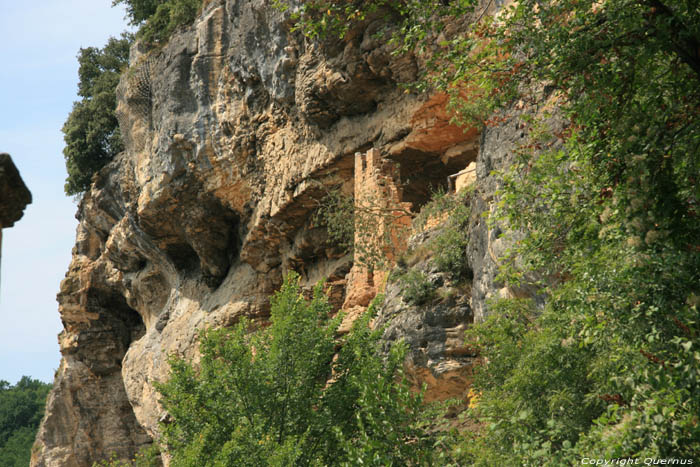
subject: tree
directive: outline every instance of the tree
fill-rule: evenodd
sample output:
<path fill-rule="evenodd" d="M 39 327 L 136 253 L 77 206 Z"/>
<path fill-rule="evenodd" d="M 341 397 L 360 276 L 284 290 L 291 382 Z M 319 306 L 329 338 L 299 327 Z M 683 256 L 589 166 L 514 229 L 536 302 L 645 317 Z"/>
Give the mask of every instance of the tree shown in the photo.
<path fill-rule="evenodd" d="M 102 49 L 93 47 L 81 48 L 78 56 L 79 66 L 79 77 L 78 94 L 82 99 L 75 103 L 62 129 L 66 146 L 63 150 L 68 174 L 65 186 L 66 193 L 70 195 L 80 194 L 88 189 L 93 175 L 124 149 L 116 115 L 116 89 L 121 72 L 128 64 L 129 47 L 132 40 L 131 36 L 125 33 L 118 39 L 112 37 Z"/>
<path fill-rule="evenodd" d="M 92 176 L 124 149 L 124 145 L 116 116 L 116 89 L 121 74 L 128 66 L 129 48 L 134 38 L 130 33 L 123 33 L 120 38 L 111 37 L 102 49 L 94 47 L 81 48 L 78 55 L 80 83 L 77 90 L 81 100 L 75 103 L 62 129 L 66 145 L 63 151 L 68 175 L 64 191 L 69 195 L 78 195 L 89 189 Z M 141 26 L 136 36 L 147 43 L 164 43 L 178 26 L 192 22 L 201 8 L 202 0 L 114 0 L 112 5 L 125 4 L 131 24 Z"/>
<path fill-rule="evenodd" d="M 126 7 L 127 15 L 130 19 L 130 25 L 138 26 L 149 19 L 156 11 L 159 5 L 164 3 L 168 0 L 112 0 L 112 6 L 116 6 L 123 3 Z"/>
<path fill-rule="evenodd" d="M 112 5 L 124 4 L 131 24 L 135 26 L 140 26 L 137 36 L 147 43 L 157 44 L 166 42 L 175 29 L 179 26 L 192 23 L 202 6 L 202 0 L 113 0 Z"/>
<path fill-rule="evenodd" d="M 172 358 L 170 381 L 157 387 L 162 396 L 161 402 L 172 418 L 172 422 L 164 425 L 164 445 L 176 466 L 243 465 L 413 465 L 429 462 L 431 455 L 428 434 L 416 426 L 420 412 L 421 397 L 410 392 L 405 382 L 400 380 L 404 352 L 401 347 L 394 347 L 386 361 L 382 359 L 378 345 L 379 331 L 369 330 L 369 313 L 358 320 L 335 358 L 337 344 L 334 335 L 341 318 L 329 319 L 330 307 L 318 286 L 311 301 L 304 299 L 298 284 L 298 276 L 292 273 L 272 300 L 271 323 L 269 327 L 253 331 L 253 323 L 243 320 L 231 330 L 210 331 L 202 334 L 201 343 L 202 360 L 199 369 L 182 359 Z"/>
<path fill-rule="evenodd" d="M 700 305 L 700 220 L 698 213 L 700 158 L 700 13 L 694 0 L 523 0 L 501 12 L 497 22 L 486 17 L 437 43 L 442 26 L 465 15 L 450 8 L 475 2 L 406 1 L 400 33 L 393 37 L 408 50 L 426 51 L 429 67 L 421 87 L 436 86 L 452 93 L 456 121 L 492 126 L 515 117 L 529 134 L 510 169 L 504 170 L 498 217 L 521 235 L 506 262 L 502 278 L 513 285 L 539 277 L 540 297 L 546 297 L 544 308 L 531 300 L 507 299 L 491 304 L 491 317 L 472 331 L 473 342 L 486 361 L 474 381 L 481 396 L 473 414 L 488 428 L 463 445 L 467 463 L 494 464 L 574 463 L 592 452 L 601 457 L 697 457 L 700 453 L 700 398 L 700 325 L 697 318 Z M 339 24 L 341 35 L 353 18 L 365 19 L 355 10 L 368 11 L 360 2 L 310 1 L 298 24 L 312 37 Z M 550 127 L 547 114 L 519 114 L 510 107 L 513 102 L 541 104 L 557 102 L 557 113 L 566 120 L 564 128 Z M 434 8 L 435 15 L 424 15 L 425 7 Z"/>
<path fill-rule="evenodd" d="M 700 366 L 698 312 L 700 257 L 696 247 L 700 229 L 696 211 L 700 110 L 700 89 L 693 51 L 698 48 L 700 12 L 688 2 L 607 1 L 523 1 L 505 13 L 503 27 L 491 27 L 487 32 L 507 56 L 500 61 L 523 101 L 557 100 L 560 114 L 569 120 L 564 129 L 548 127 L 547 118 L 524 115 L 520 121 L 531 133 L 511 168 L 503 172 L 505 185 L 500 194 L 500 218 L 525 235 L 512 251 L 503 277 L 514 285 L 538 276 L 541 295 L 548 298 L 543 310 L 530 301 L 508 299 L 492 305 L 492 317 L 472 334 L 487 362 L 476 377 L 476 385 L 482 392 L 478 414 L 490 426 L 472 452 L 476 463 L 500 461 L 573 463 L 591 451 L 602 457 L 696 457 L 700 451 L 700 435 L 696 415 L 700 409 Z"/>
<path fill-rule="evenodd" d="M 28 465 L 35 436 L 44 413 L 45 402 L 52 385 L 24 376 L 14 387 L 5 381 L 0 381 L 0 458 L 5 466 L 12 467 L 23 467 Z"/>
<path fill-rule="evenodd" d="M 700 135 L 700 78 L 696 64 L 700 34 L 700 11 L 690 2 L 621 0 L 593 1 L 527 1 L 510 10 L 504 26 L 493 35 L 510 53 L 509 66 L 521 65 L 512 76 L 520 82 L 546 83 L 570 123 L 564 134 L 554 134 L 544 121 L 524 120 L 534 136 L 505 175 L 500 208 L 504 220 L 527 235 L 511 255 L 512 282 L 537 275 L 548 301 L 541 313 L 531 302 L 519 310 L 523 325 L 513 326 L 513 303 L 504 302 L 484 331 L 491 338 L 483 349 L 489 359 L 479 384 L 484 390 L 482 414 L 497 427 L 487 435 L 490 444 L 507 455 L 531 462 L 542 456 L 568 463 L 593 450 L 605 457 L 696 457 L 700 451 L 700 431 L 696 417 L 700 409 L 700 366 L 698 308 L 700 257 L 697 249 L 700 227 L 697 212 Z M 564 149 L 557 149 L 556 140 L 564 137 Z M 523 87 L 526 98 L 535 96 Z"/>

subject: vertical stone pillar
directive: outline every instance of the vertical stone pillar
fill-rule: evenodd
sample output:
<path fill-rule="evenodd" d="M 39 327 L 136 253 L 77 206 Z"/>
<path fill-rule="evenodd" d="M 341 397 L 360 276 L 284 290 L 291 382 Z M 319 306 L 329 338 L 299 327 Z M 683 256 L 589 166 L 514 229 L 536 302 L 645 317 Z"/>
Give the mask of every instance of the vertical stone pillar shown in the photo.
<path fill-rule="evenodd" d="M 346 298 L 342 308 L 347 312 L 350 321 L 368 306 L 370 302 L 383 287 L 389 270 L 395 263 L 399 254 L 405 250 L 406 237 L 411 224 L 411 203 L 401 202 L 402 194 L 398 180 L 398 173 L 394 162 L 382 158 L 379 150 L 371 149 L 366 153 L 355 153 L 354 194 L 356 212 L 355 229 L 355 260 L 348 277 Z M 362 261 L 361 254 L 369 249 L 382 257 L 382 265 L 369 266 Z M 342 330 L 350 327 L 343 325 Z"/>

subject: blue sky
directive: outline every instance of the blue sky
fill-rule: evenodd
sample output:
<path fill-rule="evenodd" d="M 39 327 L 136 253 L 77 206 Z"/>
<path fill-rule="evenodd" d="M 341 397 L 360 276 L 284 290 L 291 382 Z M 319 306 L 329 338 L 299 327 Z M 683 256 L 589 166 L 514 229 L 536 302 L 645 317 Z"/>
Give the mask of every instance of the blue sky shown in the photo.
<path fill-rule="evenodd" d="M 4 230 L 0 292 L 0 379 L 14 383 L 24 374 L 50 383 L 60 360 L 57 339 L 62 324 L 57 310 L 56 295 L 69 263 L 77 225 L 75 202 L 63 193 L 63 184 L 66 176 L 62 152 L 63 138 L 60 130 L 77 96 L 77 54 L 80 47 L 96 46 L 102 47 L 110 36 L 118 36 L 126 27 L 123 8 L 111 8 L 111 0 L 34 0 L 30 2 L 0 0 L 0 152 L 10 153 L 33 197 L 33 203 L 28 207 L 22 220 L 13 228 Z"/>

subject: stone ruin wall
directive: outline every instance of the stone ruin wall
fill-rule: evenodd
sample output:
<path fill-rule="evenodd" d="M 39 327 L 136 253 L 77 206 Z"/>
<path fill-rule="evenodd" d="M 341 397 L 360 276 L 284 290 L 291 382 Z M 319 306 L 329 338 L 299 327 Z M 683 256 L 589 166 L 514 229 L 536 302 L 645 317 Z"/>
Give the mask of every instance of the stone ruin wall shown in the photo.
<path fill-rule="evenodd" d="M 342 307 L 347 316 L 341 327 L 341 332 L 347 331 L 351 322 L 365 310 L 376 295 L 385 291 L 389 274 L 400 256 L 406 252 L 408 239 L 412 233 L 412 220 L 421 206 L 414 207 L 413 203 L 403 201 L 404 197 L 398 162 L 383 157 L 379 150 L 373 148 L 364 153 L 360 152 L 355 154 L 354 165 L 354 200 L 356 212 L 359 211 L 358 217 L 364 217 L 363 221 L 356 223 L 354 243 L 354 250 L 357 257 L 359 251 L 370 251 L 377 255 L 381 255 L 382 264 L 366 264 L 367 262 L 355 261 L 347 277 L 347 292 Z M 471 161 L 468 166 L 459 172 L 446 178 L 445 183 L 450 193 L 456 193 L 473 184 L 475 180 L 475 161 Z M 424 230 L 429 230 L 441 224 L 445 219 L 429 218 Z"/>

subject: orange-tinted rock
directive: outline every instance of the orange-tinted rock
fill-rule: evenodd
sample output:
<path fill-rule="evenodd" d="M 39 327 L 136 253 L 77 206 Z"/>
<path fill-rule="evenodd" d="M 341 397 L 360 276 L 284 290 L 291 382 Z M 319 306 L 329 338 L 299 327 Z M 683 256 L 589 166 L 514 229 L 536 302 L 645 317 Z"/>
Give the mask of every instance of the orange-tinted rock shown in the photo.
<path fill-rule="evenodd" d="M 405 139 L 390 149 L 391 154 L 397 154 L 408 149 L 412 149 L 424 152 L 435 153 L 443 153 L 449 149 L 462 143 L 474 140 L 478 134 L 477 128 L 466 129 L 451 123 L 451 117 L 447 109 L 449 97 L 443 93 L 439 93 L 432 96 L 417 109 L 411 118 L 411 131 Z"/>

